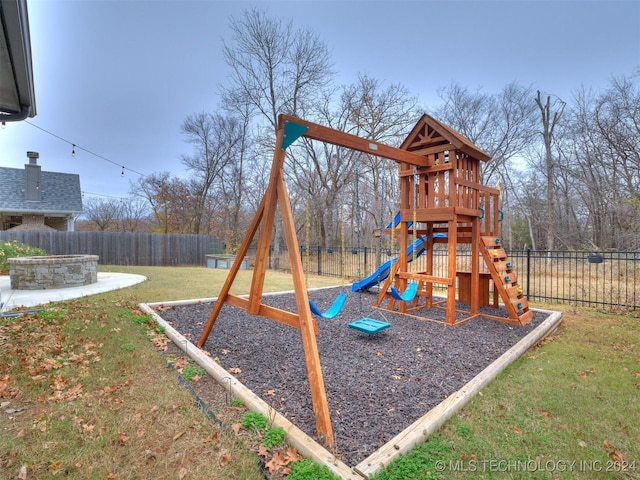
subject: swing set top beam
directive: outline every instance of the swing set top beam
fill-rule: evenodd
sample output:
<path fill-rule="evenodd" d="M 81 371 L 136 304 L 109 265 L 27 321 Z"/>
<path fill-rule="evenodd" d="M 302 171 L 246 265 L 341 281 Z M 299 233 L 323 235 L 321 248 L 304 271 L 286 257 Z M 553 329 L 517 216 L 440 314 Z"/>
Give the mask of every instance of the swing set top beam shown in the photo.
<path fill-rule="evenodd" d="M 412 165 L 419 167 L 429 167 L 430 165 L 427 158 L 413 153 L 377 142 L 369 140 L 298 118 L 280 113 L 279 120 L 281 126 L 288 122 L 306 127 L 307 129 L 301 136 L 339 146 L 348 148 L 365 153 Z"/>

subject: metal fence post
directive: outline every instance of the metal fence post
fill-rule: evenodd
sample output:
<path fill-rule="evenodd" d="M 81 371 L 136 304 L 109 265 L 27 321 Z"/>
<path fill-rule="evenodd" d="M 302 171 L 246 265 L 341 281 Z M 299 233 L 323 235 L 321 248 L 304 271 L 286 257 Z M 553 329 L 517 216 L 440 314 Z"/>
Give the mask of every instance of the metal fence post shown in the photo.
<path fill-rule="evenodd" d="M 530 294 L 530 284 L 531 278 L 530 274 L 531 258 L 531 249 L 527 247 L 526 254 L 527 252 L 526 271 L 527 284 L 526 291 L 526 297 L 529 298 Z"/>

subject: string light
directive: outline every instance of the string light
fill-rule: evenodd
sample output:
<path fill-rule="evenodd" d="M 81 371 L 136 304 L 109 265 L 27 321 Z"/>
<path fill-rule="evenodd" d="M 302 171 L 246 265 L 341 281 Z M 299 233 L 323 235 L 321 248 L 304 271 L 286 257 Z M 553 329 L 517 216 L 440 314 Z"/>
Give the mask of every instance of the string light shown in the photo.
<path fill-rule="evenodd" d="M 74 156 L 76 148 L 96 157 L 115 165 L 122 167 L 121 176 L 124 176 L 124 169 L 126 168 L 131 172 L 141 176 L 146 179 L 147 175 L 132 169 L 128 168 L 94 152 L 76 144 L 37 125 L 26 120 L 23 122 L 26 123 L 70 145 L 72 145 L 72 156 Z"/>
<path fill-rule="evenodd" d="M 1 127 L 2 129 L 6 129 L 6 122 L 4 121 L 1 122 Z"/>
<path fill-rule="evenodd" d="M 83 191 L 81 192 L 84 199 L 85 195 L 97 197 L 101 197 L 113 199 L 123 201 L 127 200 L 126 198 L 110 195 L 98 193 L 87 191 Z"/>

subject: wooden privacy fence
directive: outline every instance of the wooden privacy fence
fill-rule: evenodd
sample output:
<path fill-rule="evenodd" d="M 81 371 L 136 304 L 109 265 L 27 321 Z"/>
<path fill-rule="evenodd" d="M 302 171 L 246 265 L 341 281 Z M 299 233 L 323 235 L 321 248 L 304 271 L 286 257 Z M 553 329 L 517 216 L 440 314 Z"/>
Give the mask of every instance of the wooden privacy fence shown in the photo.
<path fill-rule="evenodd" d="M 206 261 L 205 255 L 209 253 L 216 239 L 208 235 L 182 234 L 164 234 L 121 232 L 67 232 L 21 231 L 0 231 L 0 241 L 16 241 L 43 249 L 50 255 L 90 254 L 99 256 L 99 263 L 105 265 L 164 266 L 195 265 L 204 265 Z"/>

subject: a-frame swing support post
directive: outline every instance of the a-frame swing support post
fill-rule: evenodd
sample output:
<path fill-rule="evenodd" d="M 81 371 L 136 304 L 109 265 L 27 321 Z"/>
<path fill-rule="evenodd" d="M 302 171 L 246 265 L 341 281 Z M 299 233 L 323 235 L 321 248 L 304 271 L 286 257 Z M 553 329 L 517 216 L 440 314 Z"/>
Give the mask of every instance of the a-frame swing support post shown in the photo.
<path fill-rule="evenodd" d="M 225 301 L 245 308 L 248 314 L 258 314 L 294 327 L 300 331 L 304 350 L 318 435 L 330 448 L 334 443 L 334 438 L 316 339 L 317 325 L 311 315 L 305 283 L 304 275 L 290 202 L 283 173 L 285 151 L 282 149 L 285 123 L 284 117 L 280 116 L 269 184 L 248 233 L 243 242 L 199 341 L 198 346 L 203 347 Z M 276 211 L 279 204 L 281 213 L 285 238 L 289 253 L 298 315 L 263 305 L 261 302 Z M 260 232 L 248 302 L 228 293 L 240 267 L 241 262 L 256 234 L 259 226 Z"/>

